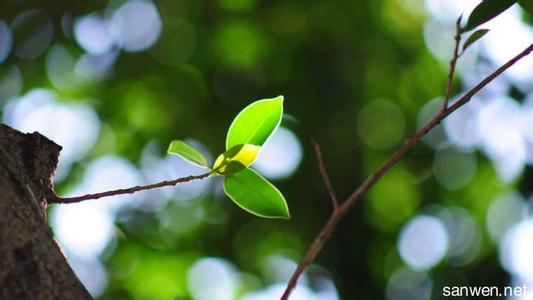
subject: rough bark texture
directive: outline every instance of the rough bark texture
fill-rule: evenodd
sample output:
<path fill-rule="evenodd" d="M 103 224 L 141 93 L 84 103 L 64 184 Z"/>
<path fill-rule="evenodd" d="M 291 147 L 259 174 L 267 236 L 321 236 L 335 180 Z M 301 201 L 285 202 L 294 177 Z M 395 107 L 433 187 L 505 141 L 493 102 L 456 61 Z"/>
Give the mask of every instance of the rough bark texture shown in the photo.
<path fill-rule="evenodd" d="M 91 299 L 90 295 L 74 274 L 54 239 L 45 219 L 47 203 L 46 199 L 54 195 L 51 180 L 57 164 L 61 147 L 38 133 L 23 134 L 0 123 L 0 286 L 0 299 L 4 300 L 39 299 Z"/>

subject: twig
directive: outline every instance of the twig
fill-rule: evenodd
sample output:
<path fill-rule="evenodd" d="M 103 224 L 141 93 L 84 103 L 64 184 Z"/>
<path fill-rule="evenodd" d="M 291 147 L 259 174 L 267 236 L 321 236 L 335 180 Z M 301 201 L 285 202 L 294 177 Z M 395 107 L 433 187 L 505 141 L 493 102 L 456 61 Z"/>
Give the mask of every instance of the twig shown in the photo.
<path fill-rule="evenodd" d="M 452 85 L 455 71 L 457 61 L 460 55 L 458 51 L 461 39 L 461 32 L 462 32 L 460 24 L 462 19 L 461 15 L 456 22 L 456 33 L 454 37 L 455 43 L 452 59 L 450 61 L 450 67 L 448 75 L 447 83 L 445 91 L 444 102 L 441 110 L 446 110 L 448 107 L 449 101 L 451 94 Z"/>
<path fill-rule="evenodd" d="M 533 50 L 533 43 L 525 49 L 484 79 L 473 88 L 471 89 L 452 105 L 440 111 L 411 137 L 405 140 L 403 144 L 390 156 L 388 160 L 384 163 L 361 184 L 343 203 L 330 217 L 325 225 L 313 242 L 300 262 L 297 268 L 292 275 L 280 300 L 287 300 L 292 290 L 296 285 L 298 279 L 308 265 L 313 261 L 333 232 L 338 222 L 355 204 L 361 200 L 363 196 L 408 150 L 419 141 L 432 129 L 450 114 L 466 103 L 478 92 L 489 83 L 521 59 L 530 54 Z"/>
<path fill-rule="evenodd" d="M 321 175 L 329 193 L 333 208 L 334 212 L 335 211 L 337 210 L 339 205 L 335 191 L 331 183 L 331 181 L 324 162 L 322 153 L 320 147 L 320 146 L 317 141 L 313 138 L 311 138 L 312 144 L 313 144 L 316 156 L 319 163 L 319 167 Z"/>
<path fill-rule="evenodd" d="M 211 173 L 205 173 L 205 174 L 190 176 L 179 178 L 169 181 L 164 181 L 152 184 L 140 186 L 131 187 L 131 188 L 120 189 L 98 193 L 82 195 L 83 196 L 69 197 L 62 197 L 56 196 L 55 199 L 51 199 L 50 203 L 74 203 L 92 199 L 98 199 L 104 197 L 126 194 L 130 194 L 145 190 L 147 190 L 169 186 L 174 186 L 180 183 L 190 182 L 191 181 L 203 179 L 211 175 Z"/>

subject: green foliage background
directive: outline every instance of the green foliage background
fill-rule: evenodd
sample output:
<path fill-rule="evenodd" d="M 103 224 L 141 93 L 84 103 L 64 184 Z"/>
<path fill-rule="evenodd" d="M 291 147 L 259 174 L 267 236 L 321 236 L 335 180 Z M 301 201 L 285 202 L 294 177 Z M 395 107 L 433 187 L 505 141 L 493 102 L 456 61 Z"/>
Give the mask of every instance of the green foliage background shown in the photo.
<path fill-rule="evenodd" d="M 397 0 L 346 1 L 260 1 L 256 0 L 178 1 L 155 1 L 163 22 L 162 36 L 152 48 L 138 53 L 121 52 L 108 79 L 86 82 L 64 89 L 54 88 L 45 70 L 45 54 L 29 61 L 11 57 L 0 66 L 0 73 L 17 64 L 24 78 L 23 93 L 37 87 L 46 87 L 56 91 L 62 98 L 88 103 L 95 108 L 102 123 L 99 139 L 87 157 L 75 164 L 67 180 L 58 187 L 59 194 L 77 183 L 89 161 L 104 154 L 116 154 L 138 164 L 144 145 L 155 140 L 161 146 L 174 139 L 190 137 L 202 142 L 213 153 L 220 153 L 224 146 L 225 133 L 235 114 L 252 101 L 284 94 L 286 117 L 281 124 L 296 133 L 303 147 L 303 160 L 296 172 L 287 179 L 273 181 L 286 197 L 292 217 L 289 221 L 258 218 L 242 211 L 218 192 L 214 191 L 190 206 L 169 203 L 166 211 L 177 223 L 196 210 L 203 209 L 215 223 L 202 221 L 189 232 L 177 233 L 162 226 L 159 215 L 133 210 L 118 216 L 115 224 L 123 236 L 101 257 L 109 271 L 108 287 L 100 299 L 170 299 L 177 296 L 187 297 L 186 270 L 200 257 L 222 257 L 232 262 L 243 272 L 259 276 L 260 262 L 270 254 L 281 253 L 297 261 L 331 213 L 330 202 L 320 176 L 309 138 L 313 137 L 320 142 L 333 182 L 341 199 L 350 194 L 357 185 L 390 154 L 391 148 L 416 129 L 419 110 L 426 102 L 443 94 L 447 70 L 426 49 L 422 33 L 426 15 L 408 9 Z M 403 264 L 396 249 L 397 234 L 404 223 L 429 204 L 453 205 L 466 208 L 483 228 L 490 200 L 499 193 L 509 190 L 531 191 L 531 168 L 520 180 L 507 184 L 500 183 L 490 162 L 478 153 L 478 171 L 469 185 L 456 191 L 449 191 L 440 186 L 432 174 L 434 149 L 419 144 L 388 174 L 342 222 L 316 261 L 330 272 L 342 299 L 382 299 L 387 280 L 394 270 Z M 73 39 L 59 30 L 62 16 L 66 13 L 75 16 L 103 10 L 109 3 L 105 1 L 24 1 L 4 0 L 0 5 L 0 19 L 7 20 L 30 8 L 41 8 L 52 16 L 56 32 L 53 43 L 63 45 L 76 56 L 84 52 Z M 495 246 L 483 232 L 483 250 L 473 262 L 464 267 L 453 267 L 444 262 L 431 271 L 436 288 L 463 273 L 472 285 L 499 285 L 507 282 L 508 276 L 498 263 Z M 386 106 L 377 106 L 375 118 L 358 119 L 358 114 L 366 104 L 379 99 L 387 99 L 397 104 L 405 118 L 405 130 L 397 129 Z M 358 133 L 358 120 L 368 130 L 373 148 L 364 143 Z M 241 287 L 242 293 L 261 286 L 253 285 Z M 114 144 L 105 140 L 110 134 L 117 138 Z M 441 39 L 453 39 L 444 34 Z"/>

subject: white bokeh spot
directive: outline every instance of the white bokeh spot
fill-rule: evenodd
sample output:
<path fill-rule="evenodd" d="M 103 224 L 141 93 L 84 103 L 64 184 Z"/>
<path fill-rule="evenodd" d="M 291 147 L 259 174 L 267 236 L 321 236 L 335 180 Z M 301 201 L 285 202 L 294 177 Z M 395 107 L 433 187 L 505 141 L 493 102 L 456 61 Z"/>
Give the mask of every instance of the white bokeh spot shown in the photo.
<path fill-rule="evenodd" d="M 419 215 L 410 220 L 402 229 L 399 236 L 398 247 L 400 255 L 405 262 L 412 268 L 416 270 L 424 270 L 429 269 L 436 265 L 445 256 L 448 249 L 449 240 L 447 231 L 442 221 L 434 217 L 425 215 Z"/>

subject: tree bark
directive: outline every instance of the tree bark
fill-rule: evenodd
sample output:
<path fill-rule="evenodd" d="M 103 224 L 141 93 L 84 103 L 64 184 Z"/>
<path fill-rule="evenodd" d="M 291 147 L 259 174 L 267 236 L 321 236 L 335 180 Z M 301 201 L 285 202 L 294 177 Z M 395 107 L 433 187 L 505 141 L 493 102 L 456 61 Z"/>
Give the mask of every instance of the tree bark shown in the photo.
<path fill-rule="evenodd" d="M 0 287 L 0 299 L 4 300 L 39 299 L 73 299 L 78 300 L 91 299 L 90 295 L 75 275 L 54 239 L 51 231 L 46 222 L 46 214 L 47 200 L 54 195 L 51 179 L 55 171 L 61 147 L 38 133 L 26 134 L 21 133 L 0 123 Z"/>

